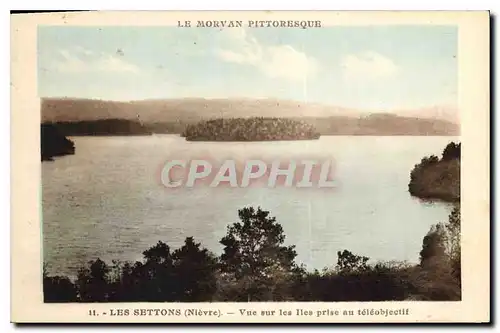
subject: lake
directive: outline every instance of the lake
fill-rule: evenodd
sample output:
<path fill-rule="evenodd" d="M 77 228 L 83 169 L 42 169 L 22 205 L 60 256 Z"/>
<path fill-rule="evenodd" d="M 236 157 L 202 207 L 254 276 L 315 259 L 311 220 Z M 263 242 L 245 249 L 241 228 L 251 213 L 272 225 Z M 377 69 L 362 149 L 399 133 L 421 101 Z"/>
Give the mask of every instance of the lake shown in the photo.
<path fill-rule="evenodd" d="M 432 154 L 440 155 L 447 143 L 458 138 L 452 137 L 405 137 L 323 136 L 319 140 L 271 142 L 188 142 L 176 135 L 156 135 L 127 137 L 73 137 L 77 154 L 58 158 L 53 162 L 42 162 L 43 250 L 45 263 L 50 274 L 75 275 L 79 267 L 98 257 L 110 263 L 113 259 L 125 261 L 141 259 L 143 251 L 161 240 L 174 249 L 180 247 L 187 236 L 192 236 L 205 247 L 219 255 L 222 249 L 219 240 L 225 235 L 227 226 L 238 221 L 238 209 L 247 206 L 259 206 L 271 213 L 284 228 L 286 243 L 296 245 L 297 261 L 310 269 L 335 266 L 337 259 L 337 251 L 347 249 L 356 254 L 370 257 L 371 261 L 400 261 L 417 262 L 423 239 L 432 224 L 446 221 L 450 210 L 449 205 L 438 202 L 430 203 L 411 197 L 407 190 L 410 171 L 422 157 Z M 165 188 L 160 181 L 160 172 L 166 160 L 206 158 L 217 160 L 232 158 L 240 160 L 257 157 L 279 159 L 299 158 L 311 154 L 335 160 L 335 187 L 327 189 L 310 188 L 260 187 L 239 188 L 221 187 Z"/>

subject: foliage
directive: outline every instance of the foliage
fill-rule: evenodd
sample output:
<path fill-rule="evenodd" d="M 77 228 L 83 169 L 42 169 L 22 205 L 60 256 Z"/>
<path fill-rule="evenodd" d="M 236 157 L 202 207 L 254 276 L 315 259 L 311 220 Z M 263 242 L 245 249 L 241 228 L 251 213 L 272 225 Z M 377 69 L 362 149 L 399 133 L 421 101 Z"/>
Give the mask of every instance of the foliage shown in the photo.
<path fill-rule="evenodd" d="M 79 291 L 79 296 L 82 301 L 91 302 L 102 302 L 108 300 L 108 274 L 110 270 L 106 263 L 99 259 L 89 262 L 89 268 L 83 268 L 79 270 L 76 283 Z"/>
<path fill-rule="evenodd" d="M 40 140 L 41 156 L 41 160 L 44 161 L 52 160 L 53 157 L 57 156 L 61 156 L 70 154 L 74 154 L 75 150 L 74 142 L 68 139 L 63 135 L 60 132 L 57 127 L 51 124 L 41 124 Z"/>
<path fill-rule="evenodd" d="M 344 250 L 343 252 L 338 251 L 337 253 L 338 259 L 336 268 L 339 273 L 343 274 L 355 272 L 364 272 L 368 270 L 367 263 L 369 259 L 368 257 L 355 255 L 348 250 Z"/>
<path fill-rule="evenodd" d="M 283 227 L 268 212 L 260 208 L 246 207 L 238 211 L 240 221 L 228 226 L 227 233 L 220 241 L 224 248 L 219 258 L 188 237 L 181 248 L 172 251 L 168 245 L 161 241 L 143 252 L 143 260 L 133 263 L 113 261 L 111 266 L 99 259 L 89 262 L 88 267 L 81 268 L 74 284 L 68 277 L 47 276 L 44 268 L 43 280 L 44 302 L 193 302 L 222 301 L 240 302 L 257 301 L 368 301 L 423 300 L 461 300 L 460 267 L 460 208 L 457 204 L 451 213 L 447 222 L 433 226 L 423 240 L 419 265 L 413 265 L 395 262 L 370 264 L 368 257 L 355 254 L 347 250 L 337 252 L 337 263 L 335 267 L 310 272 L 295 263 L 296 254 L 294 246 L 286 246 Z"/>
<path fill-rule="evenodd" d="M 263 296 L 262 292 L 271 290 L 279 281 L 284 282 L 291 276 L 296 268 L 294 260 L 297 255 L 293 246 L 284 246 L 285 237 L 282 226 L 276 222 L 275 217 L 270 217 L 268 211 L 264 211 L 259 206 L 257 210 L 251 207 L 241 209 L 238 213 L 241 221 L 229 226 L 226 235 L 221 239 L 221 243 L 224 247 L 223 252 L 220 258 L 221 272 L 232 278 L 239 289 L 243 288 L 247 294 L 247 301 L 256 297 L 265 300 L 273 297 L 271 295 Z"/>
<path fill-rule="evenodd" d="M 460 281 L 461 277 L 461 217 L 460 208 L 458 204 L 454 206 L 454 207 L 449 217 L 448 222 L 445 226 L 447 233 L 447 253 L 451 262 L 452 268 L 452 272 L 455 278 Z"/>
<path fill-rule="evenodd" d="M 188 141 L 193 141 L 197 140 L 204 141 L 256 141 L 281 140 L 318 139 L 320 135 L 316 131 L 312 125 L 303 121 L 284 118 L 275 118 L 254 117 L 250 118 L 222 118 L 203 121 L 196 124 L 188 124 L 182 134 Z"/>
<path fill-rule="evenodd" d="M 410 181 L 408 185 L 408 189 L 411 195 L 426 199 L 439 199 L 451 202 L 458 202 L 460 198 L 460 143 L 450 142 L 443 151 L 441 159 L 434 155 L 422 158 L 419 164 L 415 165 L 410 174 Z"/>
<path fill-rule="evenodd" d="M 204 301 L 211 298 L 216 291 L 217 283 L 215 272 L 217 268 L 217 260 L 213 254 L 206 249 L 200 249 L 201 243 L 195 243 L 193 237 L 187 237 L 183 247 L 175 251 L 172 256 L 173 259 L 174 277 L 177 282 L 177 289 L 181 292 L 177 295 L 176 299 L 184 301 Z"/>
<path fill-rule="evenodd" d="M 73 284 L 69 278 L 60 276 L 47 276 L 44 272 L 43 281 L 43 286 L 44 302 L 49 303 L 55 303 L 74 302 L 77 298 L 77 287 Z"/>
<path fill-rule="evenodd" d="M 440 224 L 436 224 L 438 225 L 433 225 L 427 235 L 424 237 L 423 242 L 422 250 L 420 252 L 420 266 L 426 266 L 431 260 L 441 260 L 445 255 L 445 251 L 446 251 L 444 242 L 446 237 L 444 227 Z"/>
<path fill-rule="evenodd" d="M 121 135 L 150 135 L 151 131 L 139 121 L 135 120 L 121 119 L 113 119 L 88 120 L 72 121 L 62 121 L 50 123 L 50 125 L 54 126 L 63 134 L 69 136 L 98 136 Z"/>
<path fill-rule="evenodd" d="M 422 249 L 420 253 L 420 265 L 415 272 L 414 278 L 417 291 L 421 296 L 423 300 L 461 300 L 461 265 L 460 209 L 457 204 L 450 214 L 447 223 L 442 223 L 432 226 L 428 234 L 424 237 Z"/>
<path fill-rule="evenodd" d="M 408 298 L 412 289 L 411 283 L 408 278 L 409 274 L 409 269 L 403 265 L 397 266 L 383 263 L 379 263 L 373 266 L 368 265 L 361 270 L 348 271 L 347 269 L 340 273 L 327 269 L 320 273 L 316 270 L 315 272 L 306 274 L 304 278 L 297 283 L 294 290 L 296 294 L 295 299 L 301 301 L 319 301 L 328 302 L 351 301 L 375 301 L 404 300 Z"/>
<path fill-rule="evenodd" d="M 442 160 L 447 161 L 445 160 L 460 159 L 461 155 L 461 143 L 457 143 L 451 142 L 444 148 L 442 155 Z"/>

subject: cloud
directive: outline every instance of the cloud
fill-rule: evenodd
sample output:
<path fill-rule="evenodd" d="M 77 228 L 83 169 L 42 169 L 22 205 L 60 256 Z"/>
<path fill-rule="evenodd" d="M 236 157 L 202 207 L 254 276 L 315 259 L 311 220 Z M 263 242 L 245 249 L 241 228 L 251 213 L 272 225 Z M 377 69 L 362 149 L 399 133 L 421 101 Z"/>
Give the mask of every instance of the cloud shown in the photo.
<path fill-rule="evenodd" d="M 398 67 L 391 59 L 373 51 L 366 51 L 359 54 L 346 55 L 341 62 L 341 66 L 344 76 L 349 79 L 355 79 L 360 78 L 364 79 L 371 78 L 382 78 L 395 76 L 399 71 Z"/>
<path fill-rule="evenodd" d="M 293 81 L 301 81 L 316 74 L 319 67 L 317 60 L 299 51 L 288 45 L 274 45 L 268 46 L 260 44 L 255 38 L 247 34 L 243 28 L 233 28 L 223 31 L 227 40 L 231 46 L 227 48 L 221 48 L 216 50 L 217 57 L 225 61 L 245 65 L 253 66 L 269 77 L 274 78 L 281 78 Z"/>
<path fill-rule="evenodd" d="M 121 55 L 116 55 L 100 52 L 97 53 L 78 46 L 71 51 L 67 50 L 59 50 L 58 54 L 58 58 L 53 65 L 57 71 L 68 73 L 99 72 L 130 73 L 138 74 L 140 70 L 137 66 L 124 60 Z"/>

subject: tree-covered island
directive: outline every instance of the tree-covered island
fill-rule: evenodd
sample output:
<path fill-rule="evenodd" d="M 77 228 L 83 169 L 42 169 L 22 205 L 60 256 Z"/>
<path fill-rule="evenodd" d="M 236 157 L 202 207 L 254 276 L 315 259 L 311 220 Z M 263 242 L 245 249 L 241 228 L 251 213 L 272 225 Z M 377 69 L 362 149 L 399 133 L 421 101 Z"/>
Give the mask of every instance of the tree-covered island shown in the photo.
<path fill-rule="evenodd" d="M 311 124 L 305 122 L 290 119 L 280 118 L 253 117 L 251 118 L 234 118 L 224 119 L 222 118 L 203 121 L 196 124 L 187 125 L 182 135 L 188 141 L 267 141 L 290 140 L 309 140 L 318 139 L 320 135 Z"/>
<path fill-rule="evenodd" d="M 443 151 L 441 159 L 433 154 L 429 157 L 424 157 L 419 164 L 415 165 L 414 169 L 411 171 L 408 189 L 411 195 L 424 199 L 437 199 L 449 202 L 456 202 L 460 201 L 460 167 L 461 143 L 450 142 Z"/>

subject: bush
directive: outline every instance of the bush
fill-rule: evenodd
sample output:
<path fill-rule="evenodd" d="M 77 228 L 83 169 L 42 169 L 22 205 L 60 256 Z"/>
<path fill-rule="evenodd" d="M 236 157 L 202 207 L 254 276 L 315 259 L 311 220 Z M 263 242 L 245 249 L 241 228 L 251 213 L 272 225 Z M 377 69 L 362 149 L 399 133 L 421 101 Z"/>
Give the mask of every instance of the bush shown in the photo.
<path fill-rule="evenodd" d="M 413 266 L 402 263 L 379 263 L 370 265 L 368 257 L 354 254 L 347 250 L 337 252 L 337 263 L 335 267 L 309 272 L 295 263 L 296 252 L 294 246 L 284 246 L 285 236 L 282 226 L 266 211 L 250 207 L 239 210 L 240 221 L 229 226 L 226 234 L 220 241 L 225 246 L 219 259 L 189 236 L 182 247 L 172 252 L 167 244 L 160 241 L 154 246 L 143 252 L 144 259 L 133 264 L 113 261 L 111 266 L 99 259 L 89 262 L 89 266 L 79 270 L 75 285 L 66 277 L 56 276 L 50 277 L 44 272 L 43 285 L 45 302 L 194 302 L 221 301 L 239 302 L 258 301 L 391 301 L 414 300 L 461 300 L 460 257 L 460 208 L 457 204 L 451 213 L 447 222 L 433 226 L 423 240 L 419 264 Z"/>

